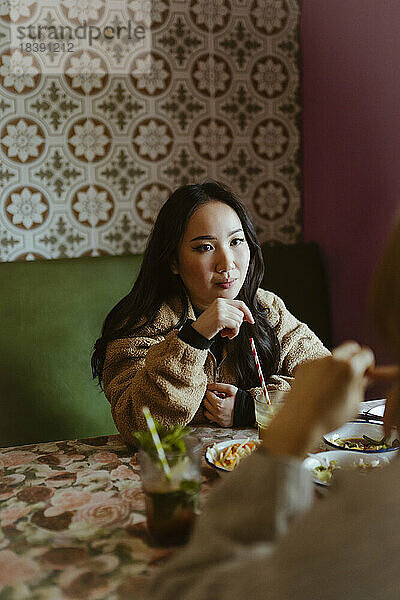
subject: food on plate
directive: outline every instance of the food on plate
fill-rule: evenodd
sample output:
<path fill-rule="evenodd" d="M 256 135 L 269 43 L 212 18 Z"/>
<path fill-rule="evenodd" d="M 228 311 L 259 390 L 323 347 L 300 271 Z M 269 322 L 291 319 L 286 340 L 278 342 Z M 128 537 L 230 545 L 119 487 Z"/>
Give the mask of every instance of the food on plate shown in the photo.
<path fill-rule="evenodd" d="M 317 480 L 323 483 L 329 483 L 333 476 L 334 470 L 342 470 L 357 469 L 362 472 L 366 472 L 373 469 L 382 467 L 384 464 L 388 464 L 389 460 L 383 457 L 381 461 L 377 459 L 365 462 L 362 457 L 359 459 L 354 461 L 353 464 L 345 466 L 346 467 L 340 466 L 336 460 L 332 460 L 326 465 L 319 465 L 313 469 L 313 474 Z"/>
<path fill-rule="evenodd" d="M 256 440 L 247 440 L 244 442 L 240 442 L 234 443 L 220 450 L 216 450 L 217 456 L 214 462 L 215 466 L 223 468 L 232 471 L 244 457 L 248 456 L 254 452 L 258 446 L 260 442 Z M 214 444 L 214 448 L 216 448 L 217 444 Z"/>
<path fill-rule="evenodd" d="M 399 440 L 395 439 L 392 443 L 388 442 L 384 436 L 381 440 L 375 440 L 363 434 L 362 438 L 347 438 L 343 439 L 339 438 L 333 440 L 337 445 L 346 449 L 363 450 L 371 450 L 375 451 L 385 449 L 394 448 L 399 446 Z"/>
<path fill-rule="evenodd" d="M 331 460 L 327 466 L 319 465 L 313 469 L 314 476 L 322 483 L 328 483 L 332 479 L 333 471 L 337 468 L 339 468 L 336 460 Z"/>

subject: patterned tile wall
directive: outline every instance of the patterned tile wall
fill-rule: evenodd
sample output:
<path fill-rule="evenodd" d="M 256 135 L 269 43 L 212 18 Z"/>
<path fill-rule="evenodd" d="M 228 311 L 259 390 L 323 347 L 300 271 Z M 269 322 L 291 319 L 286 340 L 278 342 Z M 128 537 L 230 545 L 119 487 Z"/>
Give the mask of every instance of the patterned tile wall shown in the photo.
<path fill-rule="evenodd" d="M 298 26 L 300 0 L 0 0 L 0 261 L 141 253 L 158 209 L 176 186 L 212 177 L 228 184 L 245 202 L 254 219 L 261 241 L 294 243 L 301 234 L 300 208 Z M 89 44 L 86 26 L 98 27 L 99 32 Z M 60 37 L 60 24 L 65 27 L 65 39 Z M 78 41 L 77 28 L 86 34 Z M 43 24 L 38 37 L 38 24 Z"/>

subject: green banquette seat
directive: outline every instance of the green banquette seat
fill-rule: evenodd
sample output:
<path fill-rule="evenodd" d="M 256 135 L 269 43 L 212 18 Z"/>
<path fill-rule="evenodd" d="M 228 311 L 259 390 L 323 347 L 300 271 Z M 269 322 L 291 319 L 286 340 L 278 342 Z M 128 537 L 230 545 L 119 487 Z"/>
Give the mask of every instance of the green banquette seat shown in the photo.
<path fill-rule="evenodd" d="M 99 333 L 105 316 L 112 306 L 130 289 L 138 274 L 142 256 L 102 257 L 7 263 L 0 264 L 1 293 L 0 298 L 0 395 L 1 399 L 0 420 L 0 447 L 23 444 L 39 441 L 80 438 L 117 433 L 110 414 L 110 407 L 103 394 L 91 377 L 90 357 L 93 344 Z"/>

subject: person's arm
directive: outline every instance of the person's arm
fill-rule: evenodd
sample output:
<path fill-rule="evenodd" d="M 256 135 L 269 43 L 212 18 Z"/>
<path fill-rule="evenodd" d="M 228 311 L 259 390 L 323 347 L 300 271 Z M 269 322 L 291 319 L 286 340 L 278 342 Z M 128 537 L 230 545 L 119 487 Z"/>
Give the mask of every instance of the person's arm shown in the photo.
<path fill-rule="evenodd" d="M 152 582 L 147 592 L 146 600 L 163 600 L 170 598 L 176 600 L 242 600 L 247 597 L 256 600 L 278 598 L 270 595 L 265 587 L 269 557 L 278 538 L 285 534 L 290 523 L 312 504 L 312 482 L 302 473 L 300 461 L 293 459 L 277 459 L 260 452 L 251 457 L 234 472 L 229 474 L 221 484 L 217 484 L 208 500 L 204 512 L 200 517 L 193 537 L 189 544 L 169 562 Z M 249 593 L 251 585 L 259 589 L 258 595 Z"/>
<path fill-rule="evenodd" d="M 217 336 L 233 339 L 238 333 L 243 321 L 247 321 L 253 324 L 254 320 L 249 309 L 242 301 L 217 298 L 196 320 L 185 326 L 179 334 L 182 339 L 199 348 L 210 347 Z M 234 408 L 237 397 L 241 398 L 244 393 L 235 386 L 219 382 L 207 384 L 207 388 L 204 400 L 204 415 L 206 419 L 223 427 L 230 427 L 234 424 Z M 243 419 L 240 424 L 244 424 Z"/>
<path fill-rule="evenodd" d="M 103 372 L 103 384 L 105 393 L 111 405 L 112 415 L 117 428 L 127 443 L 132 443 L 132 432 L 137 429 L 144 429 L 146 426 L 141 407 L 147 405 L 155 418 L 167 426 L 189 423 L 200 406 L 206 390 L 207 378 L 203 368 L 208 351 L 195 348 L 179 338 L 178 332 L 174 330 L 167 334 L 164 340 L 161 336 L 147 336 L 115 340 L 109 344 Z"/>
<path fill-rule="evenodd" d="M 191 346 L 195 348 L 204 350 L 204 349 L 208 350 L 211 346 L 213 342 L 214 338 L 208 339 L 194 329 L 193 326 L 194 320 L 188 319 L 184 325 L 180 330 L 178 334 L 179 338 Z"/>
<path fill-rule="evenodd" d="M 133 430 L 147 427 L 142 412 L 143 406 L 148 406 L 154 417 L 165 425 L 186 424 L 192 421 L 200 407 L 206 391 L 207 381 L 204 366 L 213 337 L 221 330 L 229 337 L 234 337 L 244 319 L 252 321 L 252 317 L 248 308 L 240 301 L 223 302 L 219 298 L 195 321 L 189 320 L 180 331 L 173 330 L 164 338 L 159 335 L 144 334 L 140 337 L 115 340 L 108 345 L 103 372 L 103 384 L 105 393 L 111 405 L 112 415 L 117 428 L 127 443 L 131 443 Z"/>
<path fill-rule="evenodd" d="M 312 514 L 299 518 L 310 506 L 312 501 L 312 483 L 309 475 L 302 470 L 300 459 L 322 433 L 335 428 L 356 414 L 365 389 L 365 371 L 373 362 L 372 353 L 355 345 L 347 345 L 334 357 L 329 357 L 303 365 L 298 370 L 295 383 L 286 403 L 265 432 L 263 442 L 264 449 L 243 461 L 236 471 L 226 476 L 212 492 L 189 545 L 166 565 L 150 586 L 147 598 L 154 600 L 169 598 L 176 600 L 242 600 L 247 597 L 257 600 L 285 600 L 291 598 L 310 598 L 310 590 L 320 592 L 322 588 L 309 574 L 314 563 L 317 573 L 323 557 L 319 532 L 324 531 L 327 519 L 332 518 L 326 501 L 313 508 Z M 335 540 L 343 536 L 345 531 L 338 531 Z M 296 590 L 296 585 L 301 579 L 302 587 Z M 298 518 L 291 534 L 292 522 Z"/>

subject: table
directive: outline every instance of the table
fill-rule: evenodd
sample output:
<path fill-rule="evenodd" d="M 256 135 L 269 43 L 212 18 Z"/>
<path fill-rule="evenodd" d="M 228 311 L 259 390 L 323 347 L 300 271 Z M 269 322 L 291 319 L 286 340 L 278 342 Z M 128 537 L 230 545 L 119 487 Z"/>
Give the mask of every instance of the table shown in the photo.
<path fill-rule="evenodd" d="M 124 443 L 118 434 L 79 440 L 40 443 L 0 449 L 0 558 L 0 598 L 6 600 L 134 600 L 140 597 L 144 585 L 152 571 L 164 562 L 176 549 L 153 546 L 146 531 L 144 497 L 141 489 L 140 472 L 136 456 Z M 210 444 L 227 439 L 237 439 L 258 436 L 255 429 L 230 429 L 201 426 L 192 429 L 200 438 L 204 448 Z M 218 473 L 205 462 L 203 457 L 201 499 L 203 503 L 211 486 L 219 477 Z"/>

